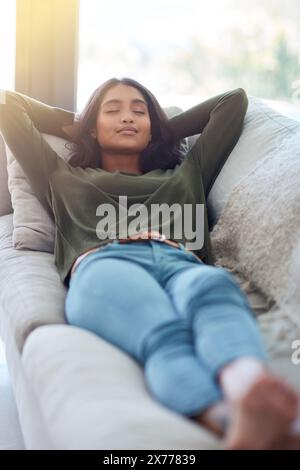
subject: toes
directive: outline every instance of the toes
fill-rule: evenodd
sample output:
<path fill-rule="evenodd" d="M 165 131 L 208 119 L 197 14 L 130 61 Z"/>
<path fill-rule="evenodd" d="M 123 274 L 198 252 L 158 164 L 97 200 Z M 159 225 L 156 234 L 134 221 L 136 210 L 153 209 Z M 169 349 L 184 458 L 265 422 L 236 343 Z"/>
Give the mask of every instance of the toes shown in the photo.
<path fill-rule="evenodd" d="M 230 440 L 226 442 L 228 448 L 250 448 L 249 445 L 255 443 L 255 448 L 269 449 L 275 440 L 279 442 L 283 446 L 283 437 L 288 434 L 288 430 L 292 421 L 297 417 L 298 396 L 291 386 L 282 379 L 275 376 L 265 374 L 257 378 L 244 396 L 235 403 L 233 415 L 233 419 L 235 426 L 231 428 Z M 296 447 L 297 443 L 292 443 Z M 244 441 L 242 445 L 240 441 Z"/>
<path fill-rule="evenodd" d="M 286 393 L 288 397 L 288 399 L 294 406 L 298 406 L 299 404 L 299 398 L 298 394 L 290 385 L 290 384 L 284 381 L 284 385 Z"/>
<path fill-rule="evenodd" d="M 283 379 L 274 376 L 262 375 L 253 385 L 249 392 L 245 397 L 244 403 L 248 409 L 267 406 L 270 410 L 272 408 L 277 412 L 277 416 L 280 416 L 282 420 L 288 423 L 297 417 L 298 397 L 289 384 L 285 383 Z"/>
<path fill-rule="evenodd" d="M 271 448 L 271 450 L 300 450 L 300 435 L 291 436 L 287 435 L 285 435 L 274 442 L 274 444 Z"/>
<path fill-rule="evenodd" d="M 295 398 L 294 393 L 290 387 L 290 386 L 281 381 L 279 381 L 273 385 L 272 392 L 270 395 L 270 399 L 279 412 L 280 411 L 283 417 L 289 422 L 294 419 L 295 419 L 297 415 L 298 397 Z"/>
<path fill-rule="evenodd" d="M 277 384 L 276 389 L 283 399 L 295 408 L 298 406 L 298 395 L 286 381 L 282 380 Z"/>

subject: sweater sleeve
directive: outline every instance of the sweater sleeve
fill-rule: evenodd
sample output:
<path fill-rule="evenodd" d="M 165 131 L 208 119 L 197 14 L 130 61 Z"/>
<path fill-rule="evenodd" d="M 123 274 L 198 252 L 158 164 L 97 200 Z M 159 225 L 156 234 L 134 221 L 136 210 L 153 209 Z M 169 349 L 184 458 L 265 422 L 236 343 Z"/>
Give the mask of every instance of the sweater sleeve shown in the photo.
<path fill-rule="evenodd" d="M 41 133 L 46 133 L 67 139 L 68 137 L 62 129 L 63 126 L 72 124 L 76 114 L 60 108 L 53 107 L 20 93 L 5 90 L 1 90 L 0 97 L 0 130 L 5 141 L 22 168 L 28 179 L 34 192 L 42 204 L 46 209 L 52 215 L 51 197 L 49 183 L 49 175 L 60 165 L 66 165 L 63 161 L 52 148 L 45 139 Z"/>
<path fill-rule="evenodd" d="M 238 88 L 227 92 L 219 94 L 193 107 L 170 119 L 169 122 L 174 141 L 196 134 L 201 134 L 192 148 L 189 152 L 192 158 L 196 159 L 200 165 L 205 195 L 207 196 L 214 182 L 226 160 L 235 146 L 242 132 L 244 119 L 248 108 L 248 100 L 247 95 L 243 88 Z"/>

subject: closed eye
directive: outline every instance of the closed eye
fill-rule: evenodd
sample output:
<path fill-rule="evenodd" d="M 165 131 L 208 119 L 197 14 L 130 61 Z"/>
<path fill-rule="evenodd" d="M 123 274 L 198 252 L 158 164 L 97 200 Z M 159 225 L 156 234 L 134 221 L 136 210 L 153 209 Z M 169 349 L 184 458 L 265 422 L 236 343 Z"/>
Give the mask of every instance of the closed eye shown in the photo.
<path fill-rule="evenodd" d="M 114 110 L 110 111 L 107 111 L 107 113 L 119 112 L 117 111 L 119 110 Z M 135 111 L 135 113 L 140 114 L 146 114 L 143 112 L 139 111 Z"/>

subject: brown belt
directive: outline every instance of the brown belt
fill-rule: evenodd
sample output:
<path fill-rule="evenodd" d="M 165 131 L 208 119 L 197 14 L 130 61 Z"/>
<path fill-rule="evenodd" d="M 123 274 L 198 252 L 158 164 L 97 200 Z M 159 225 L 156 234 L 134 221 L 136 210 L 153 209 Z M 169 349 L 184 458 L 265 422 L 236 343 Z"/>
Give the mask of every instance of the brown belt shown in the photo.
<path fill-rule="evenodd" d="M 129 243 L 133 241 L 143 242 L 145 240 L 151 239 L 161 241 L 168 244 L 173 247 L 180 248 L 180 244 L 177 242 L 168 239 L 167 240 L 165 235 L 158 232 L 153 231 L 151 232 L 141 232 L 137 234 L 123 238 L 119 238 L 119 243 Z"/>
<path fill-rule="evenodd" d="M 128 243 L 133 241 L 137 242 L 141 242 L 148 239 L 152 239 L 161 241 L 168 244 L 173 247 L 180 248 L 180 243 L 168 239 L 167 240 L 165 235 L 158 232 L 153 231 L 151 232 L 142 232 L 137 234 L 133 236 L 125 237 L 127 238 L 121 239 L 119 237 L 119 243 Z M 199 259 L 202 261 L 204 257 L 198 257 L 196 254 L 189 250 L 186 250 L 190 253 L 199 261 Z"/>
<path fill-rule="evenodd" d="M 120 244 L 135 242 L 142 242 L 151 239 L 161 241 L 167 244 L 176 248 L 180 248 L 180 243 L 167 239 L 165 235 L 155 231 L 148 232 L 144 231 L 146 232 L 141 232 L 137 234 L 129 236 L 125 238 L 119 238 L 118 240 Z M 78 257 L 74 263 L 71 270 L 71 277 L 75 271 L 81 261 L 84 257 L 90 253 L 101 249 L 101 247 L 97 247 L 95 248 L 89 249 Z M 191 253 L 198 259 L 198 258 L 192 251 L 188 251 Z"/>

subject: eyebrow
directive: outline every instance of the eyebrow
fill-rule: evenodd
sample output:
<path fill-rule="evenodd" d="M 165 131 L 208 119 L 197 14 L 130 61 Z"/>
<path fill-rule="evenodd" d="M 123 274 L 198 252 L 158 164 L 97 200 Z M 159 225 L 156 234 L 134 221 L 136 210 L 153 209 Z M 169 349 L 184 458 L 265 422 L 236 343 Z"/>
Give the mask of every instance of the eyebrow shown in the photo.
<path fill-rule="evenodd" d="M 122 101 L 118 99 L 112 99 L 110 100 L 109 100 L 103 103 L 103 106 L 107 104 L 114 103 L 119 103 Z M 146 102 L 141 99 L 132 99 L 131 102 L 133 103 L 137 103 L 144 104 L 146 107 Z"/>

